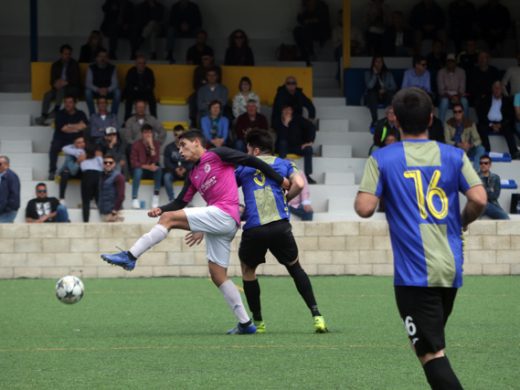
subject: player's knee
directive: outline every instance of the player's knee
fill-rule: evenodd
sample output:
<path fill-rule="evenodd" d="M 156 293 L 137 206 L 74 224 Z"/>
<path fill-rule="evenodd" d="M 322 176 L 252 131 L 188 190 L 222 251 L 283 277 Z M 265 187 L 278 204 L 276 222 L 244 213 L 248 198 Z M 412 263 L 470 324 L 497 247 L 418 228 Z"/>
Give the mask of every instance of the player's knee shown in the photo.
<path fill-rule="evenodd" d="M 444 349 L 441 350 L 433 353 L 426 353 L 425 355 L 419 356 L 418 357 L 418 358 L 423 366 L 430 361 L 445 356 Z"/>
<path fill-rule="evenodd" d="M 250 281 L 255 280 L 256 278 L 256 268 L 252 268 L 249 266 L 243 263 L 241 263 L 242 275 L 243 280 Z"/>
<path fill-rule="evenodd" d="M 303 270 L 299 262 L 299 260 L 297 257 L 293 262 L 285 264 L 286 267 L 290 275 L 293 276 L 302 270 Z"/>

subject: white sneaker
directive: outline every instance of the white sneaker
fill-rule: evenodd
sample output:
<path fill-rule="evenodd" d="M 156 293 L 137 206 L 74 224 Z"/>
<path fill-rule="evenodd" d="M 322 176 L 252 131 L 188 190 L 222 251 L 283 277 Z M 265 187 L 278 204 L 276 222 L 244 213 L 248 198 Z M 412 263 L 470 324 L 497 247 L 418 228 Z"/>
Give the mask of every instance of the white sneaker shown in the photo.
<path fill-rule="evenodd" d="M 156 208 L 159 207 L 159 197 L 158 195 L 154 195 L 152 198 L 152 200 L 151 204 L 152 208 Z"/>
<path fill-rule="evenodd" d="M 139 199 L 133 199 L 132 202 L 132 208 L 135 209 L 140 209 L 140 203 Z"/>

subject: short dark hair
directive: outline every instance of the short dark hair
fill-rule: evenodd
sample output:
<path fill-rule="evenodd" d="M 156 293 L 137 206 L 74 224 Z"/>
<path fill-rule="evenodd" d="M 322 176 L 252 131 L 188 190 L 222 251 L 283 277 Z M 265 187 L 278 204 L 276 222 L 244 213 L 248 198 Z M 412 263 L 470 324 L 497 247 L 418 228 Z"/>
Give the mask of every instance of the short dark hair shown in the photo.
<path fill-rule="evenodd" d="M 414 135 L 420 134 L 426 131 L 429 127 L 433 106 L 430 96 L 423 89 L 412 87 L 414 88 L 406 88 L 397 92 L 392 101 L 392 104 L 394 111 L 403 133 Z"/>
<path fill-rule="evenodd" d="M 72 52 L 73 51 L 72 47 L 68 44 L 64 44 L 60 46 L 60 53 L 63 53 L 64 50 L 68 50 Z"/>
<path fill-rule="evenodd" d="M 218 100 L 215 100 L 211 101 L 208 105 L 208 109 L 212 109 L 210 108 L 215 105 L 219 105 L 219 106 L 222 111 L 222 103 Z"/>
<path fill-rule="evenodd" d="M 69 99 L 73 99 L 75 103 L 76 101 L 77 103 L 77 97 L 73 95 L 69 94 L 66 94 L 63 99 L 64 100 Z"/>
<path fill-rule="evenodd" d="M 426 61 L 427 63 L 427 59 L 426 57 L 421 55 L 418 55 L 413 57 L 413 66 L 418 65 L 416 64 L 423 62 L 421 61 Z"/>
<path fill-rule="evenodd" d="M 46 183 L 42 182 L 40 182 L 36 184 L 35 188 L 37 189 L 39 187 L 43 187 L 41 186 L 46 187 L 47 187 Z"/>
<path fill-rule="evenodd" d="M 179 140 L 186 139 L 190 141 L 195 141 L 193 140 L 197 139 L 200 141 L 202 145 L 205 145 L 205 138 L 203 134 L 198 130 L 188 130 L 179 136 Z"/>
<path fill-rule="evenodd" d="M 104 160 L 105 158 L 109 158 L 115 161 L 116 161 L 116 159 L 113 153 L 112 152 L 108 152 L 103 156 Z"/>
<path fill-rule="evenodd" d="M 173 127 L 173 131 L 185 131 L 185 129 L 183 125 L 179 124 L 178 124 Z"/>
<path fill-rule="evenodd" d="M 147 130 L 153 131 L 153 127 L 149 124 L 148 123 L 144 123 L 141 128 L 141 132 L 143 132 Z"/>
<path fill-rule="evenodd" d="M 459 107 L 463 109 L 464 112 L 464 105 L 463 107 L 462 103 L 458 102 L 456 104 L 455 102 L 452 106 L 453 111 L 456 107 Z"/>
<path fill-rule="evenodd" d="M 274 142 L 273 138 L 270 133 L 266 130 L 258 129 L 259 128 L 254 128 L 247 133 L 245 139 L 247 144 L 254 148 L 259 148 L 261 152 L 266 153 L 272 153 L 274 148 Z"/>
<path fill-rule="evenodd" d="M 488 159 L 486 160 L 492 161 L 489 155 L 485 154 L 486 155 L 482 155 L 479 160 L 480 161 L 482 161 L 484 159 Z"/>
<path fill-rule="evenodd" d="M 96 58 L 100 53 L 105 52 L 103 53 L 108 53 L 108 51 L 104 48 L 99 48 L 95 53 Z"/>

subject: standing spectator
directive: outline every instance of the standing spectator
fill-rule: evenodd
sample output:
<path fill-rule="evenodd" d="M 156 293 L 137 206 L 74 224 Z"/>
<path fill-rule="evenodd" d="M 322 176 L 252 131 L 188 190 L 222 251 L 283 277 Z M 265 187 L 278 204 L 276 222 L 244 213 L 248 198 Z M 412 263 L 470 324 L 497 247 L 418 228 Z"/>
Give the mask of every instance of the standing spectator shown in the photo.
<path fill-rule="evenodd" d="M 94 200 L 97 206 L 99 195 L 99 185 L 101 174 L 103 171 L 103 157 L 98 145 L 92 144 L 87 144 L 85 150 L 85 159 L 80 163 L 81 175 L 81 188 L 82 210 L 83 222 L 88 223 L 90 214 L 90 204 L 91 200 Z"/>
<path fill-rule="evenodd" d="M 72 178 L 81 178 L 81 169 L 80 165 L 86 158 L 85 150 L 86 146 L 85 138 L 79 134 L 72 144 L 65 145 L 62 150 L 65 155 L 65 159 L 63 164 L 59 171 L 60 177 L 59 193 L 60 203 L 65 205 L 65 197 L 69 179 Z"/>
<path fill-rule="evenodd" d="M 480 169 L 478 170 L 480 179 L 481 179 L 487 194 L 487 205 L 482 215 L 485 215 L 492 219 L 499 220 L 509 220 L 510 218 L 507 212 L 502 209 L 498 202 L 501 190 L 501 183 L 500 176 L 491 172 L 490 169 L 492 164 L 491 159 L 488 155 L 480 156 Z"/>
<path fill-rule="evenodd" d="M 400 141 L 400 134 L 399 125 L 392 106 L 388 106 L 386 109 L 386 117 L 379 120 L 374 124 L 374 129 L 373 144 L 369 151 L 369 156 L 378 149 L 395 142 Z"/>
<path fill-rule="evenodd" d="M 212 48 L 207 45 L 207 41 L 208 35 L 206 31 L 200 30 L 196 36 L 196 41 L 195 45 L 191 46 L 188 50 L 186 54 L 186 63 L 190 65 L 199 65 L 202 63 L 201 58 L 204 54 L 210 54 L 214 57 L 214 52 Z"/>
<path fill-rule="evenodd" d="M 490 132 L 494 134 L 502 134 L 505 138 L 512 158 L 516 159 L 520 157 L 520 153 L 518 152 L 513 130 L 514 122 L 514 115 L 513 104 L 510 98 L 504 95 L 501 82 L 497 81 L 492 84 L 492 94 L 483 99 L 479 107 L 477 107 L 478 123 L 478 129 L 483 145 L 487 152 L 491 151 L 488 134 Z"/>
<path fill-rule="evenodd" d="M 422 40 L 429 40 L 438 39 L 444 42 L 445 40 L 445 16 L 441 7 L 433 0 L 420 0 L 412 9 L 410 15 L 410 26 L 414 29 L 416 37 L 416 47 L 419 53 Z"/>
<path fill-rule="evenodd" d="M 367 5 L 365 17 L 365 23 L 367 27 L 366 36 L 367 48 L 369 53 L 373 56 L 380 55 L 383 51 L 383 42 L 385 31 L 390 22 L 390 10 L 388 5 L 384 4 L 385 0 L 370 0 Z"/>
<path fill-rule="evenodd" d="M 391 104 L 392 97 L 397 89 L 395 81 L 392 74 L 385 65 L 383 57 L 377 56 L 372 57 L 371 69 L 365 72 L 365 86 L 366 88 L 364 98 L 366 106 L 369 108 L 373 125 L 378 120 L 377 113 L 378 106 L 382 104 L 386 107 Z"/>
<path fill-rule="evenodd" d="M 312 206 L 310 196 L 309 185 L 306 176 L 300 170 L 296 173 L 301 176 L 301 177 L 304 182 L 304 186 L 301 192 L 295 197 L 288 202 L 289 211 L 292 215 L 296 215 L 298 217 L 303 221 L 312 221 L 314 212 Z"/>
<path fill-rule="evenodd" d="M 208 115 L 208 111 L 210 103 L 216 100 L 220 102 L 221 107 L 225 107 L 227 103 L 228 99 L 228 92 L 227 88 L 218 81 L 218 74 L 216 69 L 211 69 L 206 72 L 207 83 L 200 87 L 197 93 L 197 104 L 198 116 L 201 117 Z"/>
<path fill-rule="evenodd" d="M 113 128 L 116 132 L 119 127 L 117 117 L 113 113 L 109 113 L 107 109 L 108 107 L 108 103 L 106 97 L 101 97 L 97 98 L 97 103 L 98 111 L 91 115 L 90 119 L 89 130 L 87 136 L 89 143 L 99 143 L 101 139 L 105 136 L 107 128 Z"/>
<path fill-rule="evenodd" d="M 70 222 L 67 209 L 64 205 L 61 205 L 58 199 L 54 197 L 48 197 L 47 187 L 45 183 L 41 182 L 35 186 L 36 198 L 31 199 L 27 204 L 25 214 L 26 222 L 29 223 L 52 223 L 50 222 L 61 223 Z"/>
<path fill-rule="evenodd" d="M 112 60 L 117 60 L 117 56 L 118 38 L 125 38 L 129 39 L 131 52 L 135 54 L 138 37 L 136 37 L 135 29 L 134 7 L 131 1 L 127 0 L 106 0 L 102 7 L 104 15 L 103 21 L 100 28 L 103 34 L 109 38 L 109 55 Z"/>
<path fill-rule="evenodd" d="M 121 214 L 122 207 L 125 196 L 125 177 L 115 169 L 116 165 L 116 158 L 110 154 L 106 154 L 103 158 L 103 171 L 100 176 L 99 185 L 98 206 L 102 222 L 120 222 L 124 221 L 124 217 Z"/>
<path fill-rule="evenodd" d="M 422 56 L 414 57 L 414 67 L 405 71 L 401 87 L 402 89 L 412 87 L 416 87 L 421 89 L 428 93 L 431 97 L 432 93 L 430 81 L 430 75 L 427 69 L 428 64 L 426 59 Z"/>
<path fill-rule="evenodd" d="M 392 14 L 390 26 L 387 28 L 383 37 L 383 46 L 382 51 L 385 56 L 410 56 L 414 45 L 414 39 L 413 32 L 410 28 L 406 26 L 403 13 L 400 11 L 394 11 Z"/>
<path fill-rule="evenodd" d="M 473 161 L 473 168 L 478 172 L 479 168 L 480 158 L 487 153 L 482 145 L 481 140 L 475 123 L 465 116 L 462 104 L 456 103 L 453 107 L 453 117 L 448 120 L 445 127 L 445 143 L 463 149 L 467 155 L 469 159 Z"/>
<path fill-rule="evenodd" d="M 487 0 L 489 1 L 478 10 L 478 21 L 482 36 L 486 41 L 491 52 L 494 53 L 505 40 L 511 24 L 510 12 L 504 5 L 500 4 L 500 0 Z"/>
<path fill-rule="evenodd" d="M 313 103 L 303 92 L 302 88 L 298 88 L 296 78 L 292 76 L 287 77 L 284 85 L 279 87 L 275 96 L 272 108 L 271 124 L 274 128 L 275 123 L 279 123 L 281 119 L 282 108 L 285 106 L 291 106 L 296 116 L 303 116 L 303 107 L 307 110 L 309 119 L 314 120 L 316 117 L 316 110 Z"/>
<path fill-rule="evenodd" d="M 466 76 L 476 66 L 478 62 L 479 52 L 475 39 L 468 39 L 466 42 L 466 49 L 458 54 L 457 58 L 457 62 L 460 67 L 466 72 Z"/>
<path fill-rule="evenodd" d="M 122 172 L 126 175 L 128 174 L 128 170 L 126 158 L 126 147 L 123 142 L 119 139 L 119 135 L 117 131 L 114 127 L 107 127 L 105 130 L 105 134 L 103 139 L 99 143 L 100 148 L 103 155 L 109 155 L 113 158 L 116 163 L 115 169 Z"/>
<path fill-rule="evenodd" d="M 481 101 L 491 94 L 492 85 L 495 81 L 500 80 L 500 74 L 497 68 L 489 64 L 489 54 L 485 51 L 480 51 L 478 59 L 478 65 L 472 69 L 472 71 L 467 74 L 467 84 L 470 100 L 474 107 L 480 107 Z"/>
<path fill-rule="evenodd" d="M 446 67 L 440 70 L 437 76 L 437 80 L 439 100 L 439 118 L 443 124 L 445 121 L 446 113 L 450 105 L 452 105 L 459 103 L 464 107 L 464 111 L 466 118 L 468 115 L 469 106 L 466 96 L 466 75 L 464 70 L 456 66 L 455 54 L 448 54 L 446 63 Z"/>
<path fill-rule="evenodd" d="M 239 92 L 234 96 L 232 106 L 232 110 L 234 118 L 237 118 L 241 115 L 246 112 L 246 107 L 250 100 L 256 101 L 257 111 L 260 112 L 260 99 L 258 95 L 252 91 L 252 83 L 249 77 L 242 77 L 239 82 Z"/>
<path fill-rule="evenodd" d="M 157 0 L 145 0 L 137 5 L 138 25 L 138 30 L 140 34 L 139 40 L 136 46 L 137 51 L 141 45 L 145 40 L 149 40 L 150 53 L 150 57 L 153 61 L 157 59 L 157 38 L 161 32 L 163 16 L 164 16 L 164 6 Z M 135 58 L 136 53 L 133 53 Z"/>
<path fill-rule="evenodd" d="M 72 48 L 67 44 L 60 46 L 60 59 L 53 63 L 51 67 L 50 80 L 51 90 L 45 93 L 42 103 L 41 117 L 36 119 L 37 125 L 45 125 L 50 116 L 54 118 L 60 107 L 65 96 L 73 96 L 77 98 L 81 92 L 80 87 L 80 71 L 78 63 L 72 57 Z M 54 110 L 49 114 L 49 110 L 53 99 L 55 102 Z"/>
<path fill-rule="evenodd" d="M 502 80 L 502 85 L 503 83 L 504 88 L 510 87 L 510 95 L 514 95 L 520 92 L 520 52 L 518 52 L 516 57 L 517 59 L 517 66 L 513 66 L 508 68 Z"/>
<path fill-rule="evenodd" d="M 225 65 L 236 66 L 254 66 L 255 62 L 254 59 L 254 55 L 249 45 L 249 40 L 246 34 L 243 30 L 238 29 L 233 31 L 229 37 L 229 45 L 226 50 L 225 59 Z"/>
<path fill-rule="evenodd" d="M 141 178 L 152 177 L 154 181 L 154 193 L 152 199 L 151 208 L 156 208 L 159 204 L 159 195 L 162 177 L 162 172 L 159 165 L 160 153 L 160 143 L 154 140 L 152 126 L 145 123 L 142 127 L 142 137 L 132 144 L 131 159 L 131 165 L 133 170 L 132 185 L 132 208 L 137 209 L 141 208 L 138 196 Z"/>
<path fill-rule="evenodd" d="M 136 57 L 135 66 L 129 69 L 126 75 L 125 82 L 125 87 L 123 95 L 125 100 L 125 121 L 132 115 L 132 107 L 136 100 L 143 100 L 147 102 L 152 116 L 157 117 L 157 105 L 154 91 L 155 87 L 155 78 L 153 70 L 146 66 L 146 59 L 144 55 L 137 55 Z"/>
<path fill-rule="evenodd" d="M 121 133 L 122 140 L 130 147 L 135 141 L 141 137 L 142 131 L 142 126 L 146 124 L 150 125 L 153 131 L 153 137 L 162 145 L 166 138 L 166 133 L 160 121 L 159 121 L 153 116 L 146 113 L 147 107 L 146 101 L 142 100 L 137 100 L 134 105 L 135 111 L 133 115 L 125 121 L 125 126 Z"/>
<path fill-rule="evenodd" d="M 64 108 L 57 113 L 55 123 L 55 129 L 50 147 L 49 156 L 49 173 L 48 180 L 54 181 L 57 164 L 58 155 L 65 145 L 72 144 L 77 137 L 87 128 L 88 122 L 87 118 L 84 112 L 76 109 L 76 98 L 72 96 L 66 96 L 64 99 Z"/>
<path fill-rule="evenodd" d="M 167 55 L 166 59 L 172 63 L 174 62 L 173 53 L 176 38 L 194 38 L 202 26 L 202 17 L 198 6 L 193 2 L 189 0 L 180 0 L 172 5 L 169 17 L 167 36 Z"/>
<path fill-rule="evenodd" d="M 4 155 L 0 155 L 0 223 L 11 223 L 15 220 L 20 204 L 20 181 L 18 175 L 10 169 L 10 161 L 8 157 Z"/>
<path fill-rule="evenodd" d="M 80 50 L 79 63 L 91 63 L 95 61 L 96 55 L 100 49 L 104 49 L 103 42 L 103 37 L 100 31 L 96 30 L 92 30 L 90 34 L 86 43 L 81 46 Z"/>
<path fill-rule="evenodd" d="M 85 99 L 89 110 L 89 115 L 91 115 L 95 112 L 94 103 L 94 98 L 102 96 L 113 100 L 112 101 L 111 112 L 117 116 L 121 94 L 118 83 L 116 67 L 108 62 L 108 55 L 105 49 L 98 50 L 96 57 L 96 62 L 88 66 L 86 77 Z"/>
<path fill-rule="evenodd" d="M 246 149 L 245 137 L 248 131 L 256 128 L 257 129 L 268 130 L 269 127 L 267 119 L 264 115 L 258 112 L 258 106 L 256 100 L 248 100 L 246 108 L 246 112 L 241 115 L 237 118 L 235 129 L 235 137 L 234 148 L 241 151 L 245 152 L 247 148 Z"/>
<path fill-rule="evenodd" d="M 448 11 L 449 29 L 449 38 L 454 42 L 456 51 L 460 52 L 463 42 L 476 36 L 476 22 L 477 24 L 476 15 L 477 15 L 475 5 L 471 2 L 467 0 L 453 0 L 449 5 Z"/>
<path fill-rule="evenodd" d="M 293 31 L 294 40 L 299 49 L 301 58 L 309 65 L 312 56 L 314 56 L 314 41 L 318 41 L 322 47 L 330 37 L 331 31 L 329 9 L 327 4 L 321 0 L 302 0 L 302 9 L 297 17 L 298 25 Z"/>
<path fill-rule="evenodd" d="M 188 172 L 191 168 L 192 164 L 184 160 L 180 154 L 179 145 L 180 137 L 185 130 L 182 125 L 178 125 L 173 128 L 174 136 L 174 141 L 173 141 L 165 147 L 163 157 L 164 167 L 163 172 L 164 170 L 163 180 L 165 189 L 170 202 L 174 200 L 173 182 L 177 180 L 185 180 Z"/>
<path fill-rule="evenodd" d="M 304 157 L 304 171 L 309 184 L 316 184 L 316 182 L 311 176 L 313 169 L 312 165 L 313 151 L 313 145 L 316 131 L 314 125 L 310 121 L 295 113 L 292 106 L 283 106 L 282 111 L 281 120 L 277 122 L 276 126 L 274 127 L 277 134 L 277 149 L 281 158 L 285 158 L 288 153 L 293 153 Z"/>
<path fill-rule="evenodd" d="M 229 130 L 229 121 L 226 117 L 222 115 L 222 104 L 217 100 L 210 102 L 209 106 L 208 115 L 201 117 L 201 129 L 207 143 L 207 149 L 224 146 L 228 142 Z"/>
<path fill-rule="evenodd" d="M 446 55 L 443 42 L 439 40 L 433 40 L 432 43 L 432 51 L 427 55 L 426 59 L 428 66 L 428 70 L 430 74 L 430 83 L 432 91 L 431 97 L 436 97 L 438 93 L 437 88 L 437 75 L 440 70 L 445 67 L 446 63 Z"/>

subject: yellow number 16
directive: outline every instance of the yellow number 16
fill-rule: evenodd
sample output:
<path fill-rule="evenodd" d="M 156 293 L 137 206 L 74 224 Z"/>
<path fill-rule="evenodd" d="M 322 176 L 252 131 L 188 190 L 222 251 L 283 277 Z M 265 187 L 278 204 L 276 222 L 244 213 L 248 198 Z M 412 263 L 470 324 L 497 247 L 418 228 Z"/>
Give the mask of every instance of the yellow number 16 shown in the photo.
<path fill-rule="evenodd" d="M 418 206 L 420 214 L 423 219 L 427 219 L 428 215 L 426 209 L 426 207 L 432 216 L 437 219 L 444 219 L 448 213 L 448 199 L 443 189 L 437 186 L 442 173 L 438 170 L 435 170 L 429 184 L 425 195 L 423 187 L 422 175 L 419 170 L 404 171 L 404 177 L 411 179 L 414 181 L 416 192 Z M 441 209 L 437 210 L 433 201 L 434 195 L 439 198 L 441 205 Z"/>

